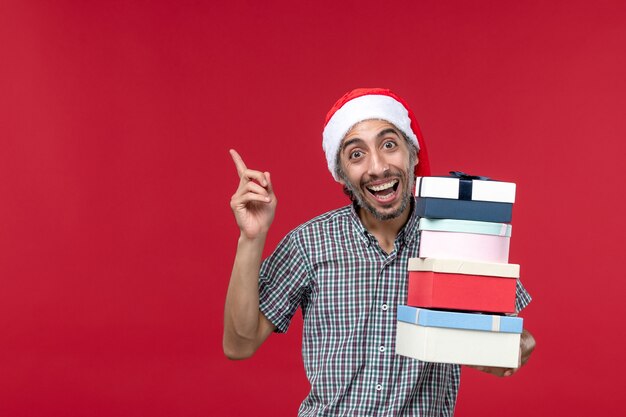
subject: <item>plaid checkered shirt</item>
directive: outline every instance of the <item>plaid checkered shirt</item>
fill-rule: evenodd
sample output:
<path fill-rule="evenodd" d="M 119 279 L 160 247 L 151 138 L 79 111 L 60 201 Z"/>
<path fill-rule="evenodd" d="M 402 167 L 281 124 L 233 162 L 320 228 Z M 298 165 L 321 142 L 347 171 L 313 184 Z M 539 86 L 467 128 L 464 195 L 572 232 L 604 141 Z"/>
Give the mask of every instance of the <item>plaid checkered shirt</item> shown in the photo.
<path fill-rule="evenodd" d="M 301 306 L 304 320 L 302 353 L 305 370 L 312 388 L 300 407 L 298 416 L 453 416 L 460 376 L 459 365 L 423 362 L 395 354 L 396 309 L 399 304 L 405 304 L 407 297 L 408 259 L 417 256 L 419 241 L 417 230 L 418 218 L 414 211 L 396 239 L 393 251 L 388 254 L 381 249 L 376 239 L 362 225 L 352 205 L 319 216 L 293 230 L 281 242 L 272 255 L 263 262 L 260 273 L 260 310 L 277 327 L 276 332 L 285 332 L 297 308 Z M 518 280 L 516 305 L 518 312 L 532 300 Z"/>

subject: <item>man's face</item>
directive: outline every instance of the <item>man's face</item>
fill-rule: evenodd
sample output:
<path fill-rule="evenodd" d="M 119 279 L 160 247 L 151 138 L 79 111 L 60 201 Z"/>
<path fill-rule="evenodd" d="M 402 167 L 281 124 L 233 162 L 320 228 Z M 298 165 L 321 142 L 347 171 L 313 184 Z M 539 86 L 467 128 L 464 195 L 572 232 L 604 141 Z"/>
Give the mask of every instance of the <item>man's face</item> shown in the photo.
<path fill-rule="evenodd" d="M 378 220 L 389 220 L 398 217 L 406 210 L 409 205 L 414 184 L 413 170 L 417 160 L 404 137 L 398 129 L 388 122 L 380 120 L 369 120 L 357 123 L 346 135 L 339 150 L 339 173 L 340 181 L 355 198 L 359 206 L 364 208 Z"/>

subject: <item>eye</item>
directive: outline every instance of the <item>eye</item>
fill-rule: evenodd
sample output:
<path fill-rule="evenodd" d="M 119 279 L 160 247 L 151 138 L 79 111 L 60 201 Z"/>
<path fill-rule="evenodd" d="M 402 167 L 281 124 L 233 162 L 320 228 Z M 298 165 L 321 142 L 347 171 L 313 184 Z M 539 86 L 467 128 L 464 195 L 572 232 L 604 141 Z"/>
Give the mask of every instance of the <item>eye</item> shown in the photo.
<path fill-rule="evenodd" d="M 356 151 L 352 151 L 349 155 L 349 159 L 351 160 L 360 158 L 363 154 L 360 150 L 354 150 Z"/>
<path fill-rule="evenodd" d="M 395 141 L 391 141 L 391 140 L 384 143 L 383 146 L 386 149 L 392 149 L 396 147 L 397 147 L 397 145 Z"/>

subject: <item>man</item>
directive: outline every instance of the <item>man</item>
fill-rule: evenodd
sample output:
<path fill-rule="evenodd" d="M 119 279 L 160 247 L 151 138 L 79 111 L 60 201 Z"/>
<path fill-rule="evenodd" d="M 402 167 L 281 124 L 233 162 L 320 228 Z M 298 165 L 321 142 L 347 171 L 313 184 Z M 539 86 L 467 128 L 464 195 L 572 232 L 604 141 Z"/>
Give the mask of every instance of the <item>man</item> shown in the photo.
<path fill-rule="evenodd" d="M 303 310 L 303 361 L 312 388 L 299 410 L 299 416 L 343 415 L 356 416 L 437 416 L 453 414 L 460 374 L 458 365 L 422 362 L 395 354 L 396 307 L 405 303 L 407 295 L 407 261 L 418 253 L 417 217 L 413 209 L 414 175 L 429 175 L 429 166 L 423 140 L 414 116 L 404 101 L 387 89 L 359 89 L 350 92 L 340 99 L 328 114 L 323 134 L 323 145 L 330 171 L 353 201 L 352 205 L 326 213 L 296 228 L 284 238 L 271 256 L 261 263 L 261 256 L 266 236 L 274 216 L 276 200 L 269 173 L 248 169 L 239 155 L 231 151 L 240 179 L 239 187 L 231 200 L 231 206 L 241 232 L 226 301 L 224 336 L 224 352 L 231 359 L 250 357 L 272 332 L 285 332 L 298 306 Z M 526 331 L 522 336 L 522 365 L 534 349 L 534 338 Z M 518 282 L 517 310 L 524 308 L 531 299 Z M 502 376 L 509 376 L 516 370 L 481 367 L 483 371 Z"/>

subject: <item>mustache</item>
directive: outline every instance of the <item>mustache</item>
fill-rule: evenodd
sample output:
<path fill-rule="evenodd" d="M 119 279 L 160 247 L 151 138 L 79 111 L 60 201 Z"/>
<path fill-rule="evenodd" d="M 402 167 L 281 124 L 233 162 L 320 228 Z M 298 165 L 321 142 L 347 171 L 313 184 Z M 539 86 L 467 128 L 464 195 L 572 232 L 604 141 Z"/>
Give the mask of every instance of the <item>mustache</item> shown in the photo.
<path fill-rule="evenodd" d="M 364 178 L 360 181 L 360 186 L 366 186 L 370 183 L 374 181 L 378 181 L 382 179 L 386 179 L 397 178 L 405 179 L 406 177 L 405 173 L 401 170 L 396 169 L 392 170 L 391 169 L 384 172 L 383 175 L 374 175 L 368 176 Z"/>

